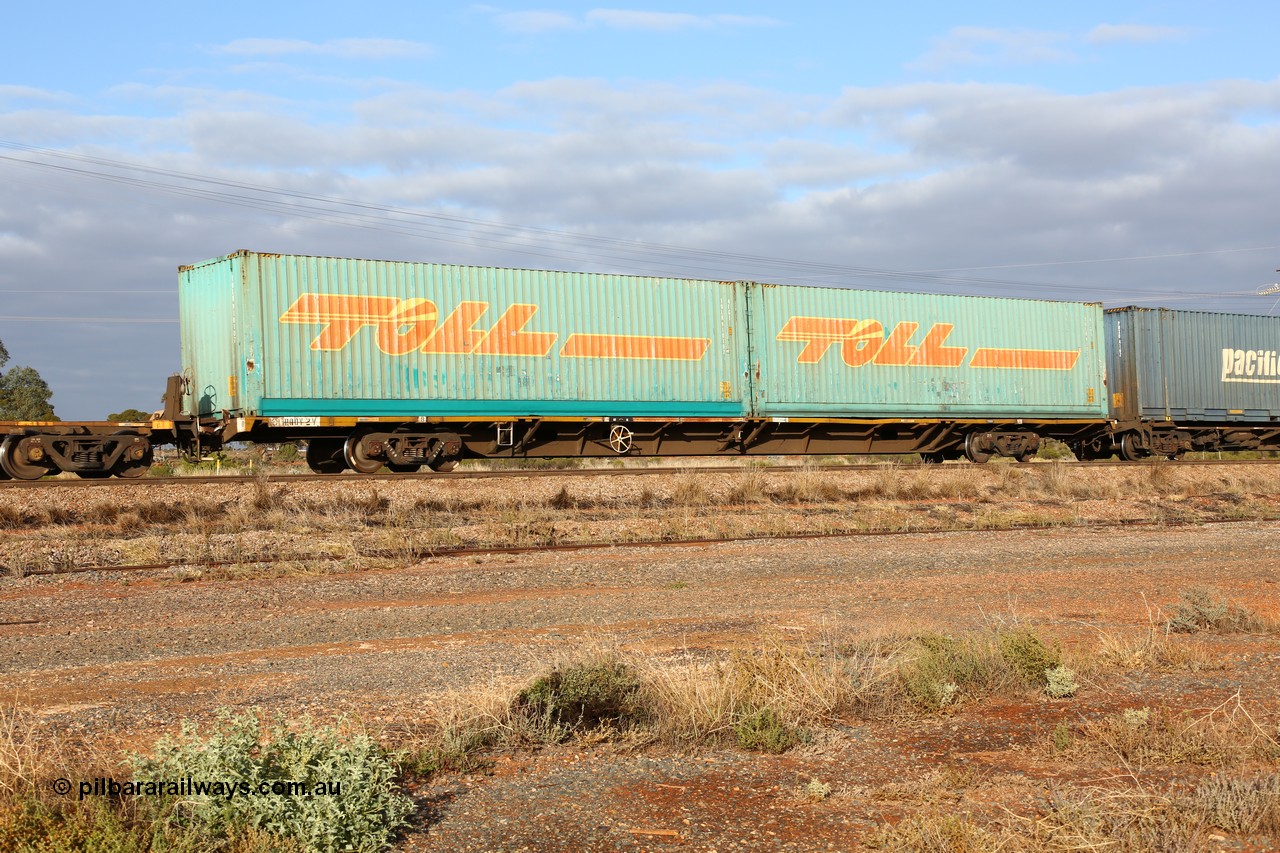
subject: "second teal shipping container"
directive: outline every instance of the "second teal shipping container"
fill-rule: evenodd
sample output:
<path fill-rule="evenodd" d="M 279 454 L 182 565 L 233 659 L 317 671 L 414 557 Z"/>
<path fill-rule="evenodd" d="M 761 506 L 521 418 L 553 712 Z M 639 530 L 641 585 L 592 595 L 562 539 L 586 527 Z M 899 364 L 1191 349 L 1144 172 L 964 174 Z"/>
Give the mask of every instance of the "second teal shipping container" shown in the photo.
<path fill-rule="evenodd" d="M 751 306 L 758 373 L 754 409 L 765 415 L 848 417 L 1019 417 L 1053 419 L 1106 418 L 1101 305 L 1095 304 L 805 287 L 761 286 Z"/>

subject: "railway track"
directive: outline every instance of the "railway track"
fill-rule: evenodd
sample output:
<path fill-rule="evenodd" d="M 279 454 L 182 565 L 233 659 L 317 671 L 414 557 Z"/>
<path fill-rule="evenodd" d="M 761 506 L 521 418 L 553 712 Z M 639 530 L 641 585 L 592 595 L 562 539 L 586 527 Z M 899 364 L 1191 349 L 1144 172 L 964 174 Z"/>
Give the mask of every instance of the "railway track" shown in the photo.
<path fill-rule="evenodd" d="M 780 472 L 805 470 L 830 471 L 874 471 L 893 464 L 904 470 L 952 468 L 922 463 L 879 463 L 813 465 L 775 465 L 755 467 L 739 465 L 708 465 L 614 468 L 516 469 L 492 471 L 456 471 L 448 473 L 325 474 L 221 475 L 126 479 L 118 478 L 101 479 L 55 478 L 28 481 L 16 480 L 0 480 L 0 493 L 7 489 L 149 487 L 174 484 L 197 485 L 266 482 L 276 484 L 292 482 L 384 482 L 499 479 L 533 479 L 549 477 L 584 478 L 603 476 L 641 476 L 685 473 L 739 473 L 747 471 Z M 1134 462 L 1118 461 L 1064 461 L 1056 463 L 1070 467 L 1144 467 L 1153 465 L 1202 466 L 1266 465 L 1280 464 L 1280 459 L 1237 460 L 1181 460 L 1172 464 L 1158 458 Z M 1019 468 L 1035 468 L 1049 463 L 1029 462 L 1025 463 L 1007 463 Z"/>
<path fill-rule="evenodd" d="M 984 528 L 857 530 L 779 534 L 775 533 L 704 538 L 587 542 L 514 546 L 493 546 L 425 548 L 415 551 L 361 552 L 362 559 L 404 559 L 415 562 L 439 558 L 528 554 L 532 553 L 596 551 L 623 548 L 686 548 L 771 540 L 780 542 L 848 538 L 878 538 L 952 533 L 1030 531 L 1055 529 L 1054 525 L 1035 524 L 1021 525 L 1016 524 L 992 529 Z M 352 554 L 264 556 L 239 560 L 189 560 L 137 565 L 101 565 L 25 570 L 21 576 L 55 576 L 103 572 L 126 572 L 163 571 L 180 568 L 210 569 L 249 565 L 268 565 L 291 562 L 331 562 L 352 559 Z M 1241 523 L 1241 519 L 1217 519 L 1182 521 L 1130 519 L 1118 519 L 1104 522 L 1082 522 L 1069 525 L 1072 530 L 1097 530 L 1140 527 L 1180 528 L 1216 524 Z"/>

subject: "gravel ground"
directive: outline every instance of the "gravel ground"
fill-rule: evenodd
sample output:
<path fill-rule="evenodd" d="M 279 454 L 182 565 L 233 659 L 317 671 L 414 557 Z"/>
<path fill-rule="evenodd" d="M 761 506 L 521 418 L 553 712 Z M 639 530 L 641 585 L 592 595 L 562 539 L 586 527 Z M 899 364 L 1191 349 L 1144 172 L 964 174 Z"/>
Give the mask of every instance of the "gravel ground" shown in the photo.
<path fill-rule="evenodd" d="M 1209 585 L 1266 613 L 1276 614 L 1280 576 L 1280 526 L 1270 521 L 1191 527 L 982 531 L 557 553 L 434 559 L 405 568 L 308 575 L 193 580 L 173 572 L 0 579 L 0 624 L 0 636 L 0 688 L 12 703 L 36 713 L 43 727 L 72 738 L 144 745 L 185 717 L 209 718 L 217 708 L 257 706 L 294 716 L 354 714 L 378 726 L 411 723 L 442 692 L 507 688 L 583 645 L 606 643 L 651 654 L 758 646 L 763 632 L 813 637 L 827 632 L 882 633 L 935 627 L 952 633 L 1013 616 L 1048 628 L 1069 643 L 1092 641 L 1098 630 L 1139 630 L 1148 624 L 1153 606 L 1167 606 L 1189 587 Z M 712 749 L 688 756 L 653 748 L 636 753 L 562 748 L 500 759 L 488 775 L 440 777 L 416 790 L 422 823 L 403 843 L 410 850 L 625 849 L 849 849 L 900 807 L 876 805 L 858 793 L 960 755 L 1011 791 L 1040 784 L 1049 772 L 1027 756 L 1068 709 L 1043 703 L 992 719 L 867 723 L 836 730 L 796 753 L 770 758 Z M 1280 651 L 1274 638 L 1245 638 L 1221 643 L 1222 669 L 1171 678 L 1127 677 L 1088 698 L 1094 711 L 1181 694 L 1209 707 L 1234 694 L 1274 711 L 1280 683 Z M 837 794 L 814 803 L 797 793 L 806 781 L 822 777 Z M 391 499 L 411 502 L 423 486 L 394 484 Z M 554 496 L 559 487 L 538 482 L 524 487 Z M 569 488 L 631 488 L 573 483 Z"/>

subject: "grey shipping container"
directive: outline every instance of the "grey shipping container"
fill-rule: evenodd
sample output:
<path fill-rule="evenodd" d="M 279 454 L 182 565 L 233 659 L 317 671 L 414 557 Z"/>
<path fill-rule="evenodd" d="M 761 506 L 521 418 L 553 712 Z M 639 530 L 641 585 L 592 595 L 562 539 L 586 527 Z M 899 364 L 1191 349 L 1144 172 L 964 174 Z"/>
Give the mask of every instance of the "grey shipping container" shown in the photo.
<path fill-rule="evenodd" d="M 1107 310 L 1106 314 L 1108 392 L 1113 417 L 1123 422 L 1144 419 L 1188 423 L 1265 423 L 1280 420 L 1280 317 L 1132 307 Z"/>

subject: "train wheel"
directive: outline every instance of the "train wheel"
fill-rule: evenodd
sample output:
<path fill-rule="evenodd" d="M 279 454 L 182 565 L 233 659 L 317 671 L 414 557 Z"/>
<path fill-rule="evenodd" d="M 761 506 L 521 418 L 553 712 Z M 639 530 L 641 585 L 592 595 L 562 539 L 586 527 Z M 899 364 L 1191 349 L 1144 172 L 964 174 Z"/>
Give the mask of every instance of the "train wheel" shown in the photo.
<path fill-rule="evenodd" d="M 27 445 L 30 439 L 22 436 L 9 436 L 0 446 L 0 468 L 11 478 L 21 480 L 37 480 L 49 474 L 56 473 L 57 469 L 38 462 L 33 462 L 29 460 L 26 450 Z"/>
<path fill-rule="evenodd" d="M 980 464 L 987 462 L 993 455 L 989 452 L 980 451 L 976 449 L 974 439 L 975 435 L 971 433 L 965 436 L 964 447 L 964 455 L 971 463 Z"/>
<path fill-rule="evenodd" d="M 313 472 L 321 474 L 335 474 L 343 472 L 347 466 L 344 456 L 344 443 L 342 438 L 316 438 L 308 441 L 306 452 L 306 460 L 309 467 Z"/>
<path fill-rule="evenodd" d="M 1119 444 L 1119 455 L 1124 461 L 1134 462 L 1142 460 L 1146 455 L 1138 445 L 1135 433 L 1125 433 L 1121 438 Z"/>
<path fill-rule="evenodd" d="M 120 478 L 133 479 L 143 477 L 149 472 L 154 460 L 153 450 L 149 443 L 141 444 L 136 441 L 133 445 L 127 449 L 120 460 L 116 463 L 111 472 Z M 132 458 L 133 454 L 139 454 Z"/>
<path fill-rule="evenodd" d="M 375 474 L 385 465 L 383 460 L 369 456 L 365 448 L 362 436 L 354 434 L 346 440 L 343 450 L 343 457 L 346 464 L 351 470 L 361 474 Z"/>
<path fill-rule="evenodd" d="M 145 476 L 149 471 L 153 462 L 153 455 L 149 448 L 144 456 L 137 460 L 129 462 L 122 460 L 115 467 L 113 473 L 120 478 L 133 479 Z"/>

